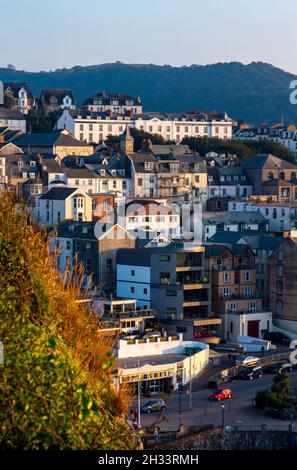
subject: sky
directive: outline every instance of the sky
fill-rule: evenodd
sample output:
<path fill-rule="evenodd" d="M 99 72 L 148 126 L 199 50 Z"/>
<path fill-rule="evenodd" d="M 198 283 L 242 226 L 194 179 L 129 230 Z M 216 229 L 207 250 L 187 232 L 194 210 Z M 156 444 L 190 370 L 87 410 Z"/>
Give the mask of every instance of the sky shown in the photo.
<path fill-rule="evenodd" d="M 297 74 L 296 46 L 297 42 L 297 0 L 106 0 L 15 0 L 11 2 L 0 0 L 0 67 L 11 63 L 17 68 L 31 71 L 50 70 L 77 65 L 91 65 L 111 62 L 169 64 L 174 66 L 236 61 L 247 63 L 258 61 L 270 63 L 287 71 Z"/>

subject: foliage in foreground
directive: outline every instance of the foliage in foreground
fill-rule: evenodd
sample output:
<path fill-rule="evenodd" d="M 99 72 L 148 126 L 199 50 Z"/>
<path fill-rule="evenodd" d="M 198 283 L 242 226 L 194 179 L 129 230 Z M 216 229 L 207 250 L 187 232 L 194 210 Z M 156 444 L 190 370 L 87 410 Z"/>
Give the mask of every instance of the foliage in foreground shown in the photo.
<path fill-rule="evenodd" d="M 289 378 L 287 372 L 283 372 L 278 374 L 274 377 L 273 384 L 270 390 L 264 390 L 257 393 L 255 401 L 258 409 L 265 410 L 266 414 L 275 418 L 284 419 L 289 419 L 292 417 L 297 418 L 297 408 L 296 397 L 292 397 L 291 394 L 292 390 L 290 384 Z"/>
<path fill-rule="evenodd" d="M 0 371 L 0 449 L 14 448 L 29 449 L 134 449 L 139 447 L 139 441 L 124 418 L 129 404 L 123 392 L 116 392 L 112 384 L 114 361 L 107 344 L 98 335 L 98 319 L 82 304 L 76 302 L 79 292 L 78 283 L 61 278 L 56 270 L 55 261 L 48 253 L 45 235 L 31 225 L 24 211 L 7 194 L 0 197 L 0 338 L 4 345 L 5 362 Z"/>

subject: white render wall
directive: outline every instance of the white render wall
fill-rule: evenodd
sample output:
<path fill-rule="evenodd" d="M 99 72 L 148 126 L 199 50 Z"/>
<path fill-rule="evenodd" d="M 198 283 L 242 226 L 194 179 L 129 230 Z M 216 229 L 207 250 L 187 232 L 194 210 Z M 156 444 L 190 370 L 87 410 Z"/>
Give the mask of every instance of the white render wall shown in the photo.
<path fill-rule="evenodd" d="M 154 134 L 160 135 L 166 140 L 174 140 L 178 142 L 185 137 L 201 137 L 205 136 L 212 137 L 217 137 L 223 139 L 232 139 L 232 121 L 215 121 L 207 122 L 179 120 L 170 119 L 166 120 L 161 120 L 155 116 L 150 119 L 145 119 L 136 116 L 132 117 L 107 118 L 105 119 L 88 117 L 84 118 L 79 116 L 73 119 L 66 109 L 57 122 L 57 128 L 61 130 L 65 128 L 75 135 L 77 139 L 95 142 L 98 143 L 106 139 L 108 135 L 121 135 L 125 129 L 127 125 L 133 128 Z"/>
<path fill-rule="evenodd" d="M 191 341 L 183 341 L 183 337 L 181 333 L 178 339 L 173 339 L 169 336 L 166 341 L 162 341 L 158 337 L 156 342 L 150 342 L 148 338 L 145 343 L 135 340 L 135 344 L 130 344 L 125 340 L 119 340 L 116 350 L 117 355 L 118 359 L 133 357 L 138 357 L 158 355 L 184 354 L 184 348 L 189 347 L 197 348 L 198 347 L 204 351 L 208 351 L 208 346 L 207 344 Z"/>
<path fill-rule="evenodd" d="M 241 201 L 236 201 L 234 202 L 230 201 L 228 205 L 228 210 L 231 212 L 246 211 L 253 212 L 259 212 L 266 218 L 269 223 L 269 230 L 276 231 L 280 231 L 289 230 L 295 225 L 295 221 L 297 221 L 297 207 L 291 207 L 287 204 L 258 204 L 249 202 Z"/>

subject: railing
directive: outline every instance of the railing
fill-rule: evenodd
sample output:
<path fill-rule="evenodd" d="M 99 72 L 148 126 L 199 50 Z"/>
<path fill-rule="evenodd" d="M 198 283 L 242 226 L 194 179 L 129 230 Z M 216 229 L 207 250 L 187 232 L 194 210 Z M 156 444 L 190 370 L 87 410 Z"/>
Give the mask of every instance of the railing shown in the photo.
<path fill-rule="evenodd" d="M 111 313 L 109 312 L 105 312 L 103 316 L 109 319 L 119 319 L 132 318 L 145 317 L 152 316 L 156 316 L 156 311 L 152 309 L 145 309 L 141 310 L 137 310 L 121 312 L 115 312 Z"/>

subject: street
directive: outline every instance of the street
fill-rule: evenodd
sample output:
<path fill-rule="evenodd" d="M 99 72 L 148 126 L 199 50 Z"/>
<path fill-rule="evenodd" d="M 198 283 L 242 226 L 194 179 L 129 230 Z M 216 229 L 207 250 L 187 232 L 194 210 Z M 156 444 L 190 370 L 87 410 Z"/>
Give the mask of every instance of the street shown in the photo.
<path fill-rule="evenodd" d="M 265 373 L 261 379 L 249 380 L 238 380 L 222 385 L 231 389 L 233 393 L 232 399 L 218 402 L 213 402 L 208 399 L 208 394 L 212 391 L 206 388 L 192 392 L 192 410 L 189 409 L 190 401 L 189 389 L 184 390 L 181 395 L 181 423 L 186 425 L 205 424 L 209 424 L 222 425 L 223 421 L 225 426 L 231 425 L 236 426 L 258 426 L 265 424 L 275 426 L 284 426 L 288 422 L 265 416 L 262 411 L 257 410 L 254 401 L 257 392 L 271 387 L 274 375 Z M 171 428 L 178 427 L 180 423 L 179 412 L 179 397 L 177 392 L 170 397 L 168 402 L 166 411 L 162 413 L 154 413 L 147 415 L 141 414 L 141 427 L 158 426 L 161 428 Z M 297 388 L 297 370 L 289 374 L 291 385 L 295 391 Z M 143 398 L 140 400 L 144 402 L 148 400 Z M 294 423 L 297 424 L 297 419 Z"/>

